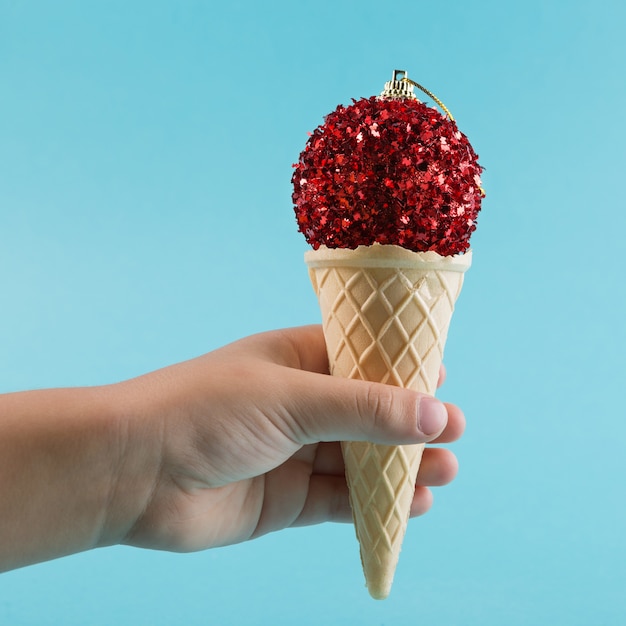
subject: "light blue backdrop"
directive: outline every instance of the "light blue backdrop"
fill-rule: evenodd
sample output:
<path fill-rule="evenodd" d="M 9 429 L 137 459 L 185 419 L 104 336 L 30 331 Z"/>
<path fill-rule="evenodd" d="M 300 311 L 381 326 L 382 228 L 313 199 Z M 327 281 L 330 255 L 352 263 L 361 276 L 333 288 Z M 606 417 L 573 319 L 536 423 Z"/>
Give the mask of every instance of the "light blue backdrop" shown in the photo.
<path fill-rule="evenodd" d="M 13 625 L 331 624 L 590 625 L 626 623 L 626 543 L 624 365 L 626 303 L 622 259 L 624 251 L 625 81 L 624 4 L 618 0 L 391 2 L 351 1 L 285 2 L 105 2 L 0 0 L 0 391 L 47 386 L 95 384 L 116 381 L 193 356 L 255 331 L 316 321 L 319 313 L 301 258 L 307 246 L 296 230 L 290 200 L 291 168 L 308 135 L 337 104 L 378 93 L 394 68 L 403 69 L 442 98 L 480 154 L 487 196 L 473 243 L 476 258 L 457 308 L 446 355 L 449 377 L 441 396 L 462 405 L 469 419 L 466 437 L 454 447 L 462 466 L 455 484 L 436 491 L 433 511 L 410 525 L 392 595 L 383 603 L 371 601 L 364 588 L 352 527 L 339 525 L 288 531 L 244 545 L 185 556 L 114 547 L 0 575 L 0 624 Z"/>

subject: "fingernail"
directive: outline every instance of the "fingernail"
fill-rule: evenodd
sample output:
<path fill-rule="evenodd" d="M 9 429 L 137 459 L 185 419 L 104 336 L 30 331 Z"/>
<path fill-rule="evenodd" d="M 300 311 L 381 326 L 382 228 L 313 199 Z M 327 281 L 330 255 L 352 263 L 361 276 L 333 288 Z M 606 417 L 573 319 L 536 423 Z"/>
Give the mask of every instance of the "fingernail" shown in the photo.
<path fill-rule="evenodd" d="M 444 427 L 447 421 L 447 411 L 443 403 L 433 397 L 425 396 L 420 399 L 418 415 L 418 426 L 421 432 L 427 435 L 433 435 L 439 433 Z"/>

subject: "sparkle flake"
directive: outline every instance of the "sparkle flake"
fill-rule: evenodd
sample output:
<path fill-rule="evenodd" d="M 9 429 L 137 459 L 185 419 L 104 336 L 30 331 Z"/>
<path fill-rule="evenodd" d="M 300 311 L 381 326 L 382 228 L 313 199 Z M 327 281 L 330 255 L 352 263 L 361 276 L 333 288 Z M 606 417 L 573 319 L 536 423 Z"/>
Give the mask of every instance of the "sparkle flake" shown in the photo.
<path fill-rule="evenodd" d="M 373 97 L 356 101 L 348 107 L 340 106 L 325 118 L 325 122 L 312 133 L 294 168 L 292 196 L 299 229 L 315 250 L 321 245 L 333 248 L 355 248 L 360 245 L 393 244 L 415 251 L 433 250 L 445 256 L 465 252 L 469 247 L 469 239 L 476 226 L 476 218 L 481 206 L 480 175 L 482 171 L 478 158 L 467 138 L 458 129 L 455 122 L 418 100 Z"/>

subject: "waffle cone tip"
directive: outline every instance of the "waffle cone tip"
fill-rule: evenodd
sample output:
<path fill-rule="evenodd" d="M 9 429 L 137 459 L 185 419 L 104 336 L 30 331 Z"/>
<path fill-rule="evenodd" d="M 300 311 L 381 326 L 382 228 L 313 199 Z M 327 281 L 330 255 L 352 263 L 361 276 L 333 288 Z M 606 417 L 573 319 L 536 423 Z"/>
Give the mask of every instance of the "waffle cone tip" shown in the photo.
<path fill-rule="evenodd" d="M 368 582 L 367 586 L 370 595 L 373 599 L 378 600 L 383 600 L 387 598 L 390 593 L 393 580 L 389 580 L 375 581 Z"/>

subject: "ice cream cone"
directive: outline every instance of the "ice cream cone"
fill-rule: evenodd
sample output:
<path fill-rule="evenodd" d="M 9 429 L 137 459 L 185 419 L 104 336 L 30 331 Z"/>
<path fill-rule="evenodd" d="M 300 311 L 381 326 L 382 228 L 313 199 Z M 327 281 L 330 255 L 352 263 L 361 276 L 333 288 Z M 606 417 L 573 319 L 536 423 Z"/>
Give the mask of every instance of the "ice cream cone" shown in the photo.
<path fill-rule="evenodd" d="M 458 256 L 441 256 L 434 252 L 413 252 L 397 246 L 376 244 L 353 249 L 320 249 L 306 253 L 305 258 L 321 309 L 331 375 L 386 383 L 434 395 L 449 324 L 456 299 L 462 287 L 464 273 L 471 263 L 471 252 Z M 389 595 L 408 521 L 423 445 L 387 446 L 361 442 L 343 442 L 342 446 L 353 514 L 367 586 L 372 598 L 383 599 Z"/>

